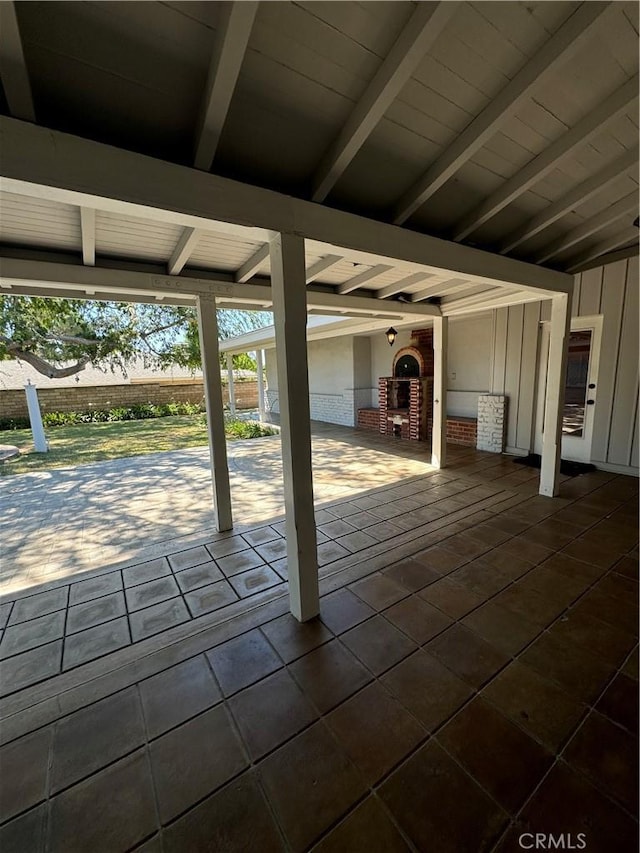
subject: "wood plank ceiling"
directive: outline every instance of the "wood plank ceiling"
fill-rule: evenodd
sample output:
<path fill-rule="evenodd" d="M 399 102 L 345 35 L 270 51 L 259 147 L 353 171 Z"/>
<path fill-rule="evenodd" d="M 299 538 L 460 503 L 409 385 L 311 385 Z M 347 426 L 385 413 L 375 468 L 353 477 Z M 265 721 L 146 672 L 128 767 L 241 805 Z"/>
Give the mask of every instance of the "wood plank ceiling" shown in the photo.
<path fill-rule="evenodd" d="M 634 2 L 351 2 L 1 2 L 0 7 L 0 113 L 276 190 L 436 236 L 565 271 L 579 270 L 619 251 L 637 251 L 638 133 L 638 4 Z M 81 252 L 86 265 L 107 256 L 162 261 L 174 275 L 186 268 L 233 271 L 240 282 L 269 271 L 268 259 L 259 246 L 174 225 L 144 222 L 6 194 L 2 195 L 2 243 Z M 308 280 L 334 286 L 341 293 L 372 291 L 382 298 L 420 300 L 474 295 L 462 281 L 440 281 L 411 269 L 358 266 L 339 256 L 325 256 L 308 247 Z"/>

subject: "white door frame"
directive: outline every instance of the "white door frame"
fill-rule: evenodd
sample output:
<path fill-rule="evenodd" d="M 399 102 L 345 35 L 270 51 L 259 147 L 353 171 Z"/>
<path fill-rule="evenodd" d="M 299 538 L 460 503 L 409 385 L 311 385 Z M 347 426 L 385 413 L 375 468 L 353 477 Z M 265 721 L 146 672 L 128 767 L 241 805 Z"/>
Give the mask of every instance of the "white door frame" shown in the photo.
<path fill-rule="evenodd" d="M 602 314 L 585 317 L 574 317 L 571 321 L 571 331 L 591 330 L 592 334 L 587 383 L 595 385 L 595 389 L 588 389 L 588 398 L 596 402 L 586 406 L 583 433 L 581 437 L 562 436 L 562 459 L 590 463 L 598 387 L 598 375 L 601 345 L 603 318 Z M 545 321 L 540 323 L 540 333 L 536 401 L 534 425 L 534 452 L 541 453 L 545 405 L 547 363 L 549 342 L 549 323 Z"/>

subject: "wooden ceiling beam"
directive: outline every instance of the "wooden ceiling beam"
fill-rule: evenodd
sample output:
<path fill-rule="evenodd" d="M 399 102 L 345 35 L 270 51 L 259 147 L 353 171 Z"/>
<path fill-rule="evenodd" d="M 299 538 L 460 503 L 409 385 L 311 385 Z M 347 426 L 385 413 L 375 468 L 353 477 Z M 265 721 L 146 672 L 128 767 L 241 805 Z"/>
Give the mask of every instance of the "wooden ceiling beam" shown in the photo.
<path fill-rule="evenodd" d="M 253 0 L 236 0 L 236 2 L 217 3 L 222 19 L 216 35 L 213 54 L 209 69 L 197 135 L 194 163 L 196 168 L 206 171 L 211 169 L 240 71 L 259 4 Z"/>
<path fill-rule="evenodd" d="M 592 34 L 594 26 L 610 4 L 606 2 L 588 2 L 582 4 L 559 29 L 533 56 L 487 106 L 445 150 L 423 175 L 405 194 L 396 207 L 393 218 L 394 224 L 402 224 L 460 170 L 517 110 L 539 85 L 577 52 Z"/>
<path fill-rule="evenodd" d="M 85 207 L 80 207 L 80 214 L 81 237 L 83 264 L 87 266 L 95 266 L 96 244 L 96 209 Z"/>
<path fill-rule="evenodd" d="M 194 250 L 201 236 L 202 232 L 195 228 L 185 227 L 168 262 L 167 268 L 170 275 L 176 275 L 180 273 L 186 264 Z"/>
<path fill-rule="evenodd" d="M 536 263 L 542 263 L 557 255 L 581 241 L 591 236 L 624 216 L 630 215 L 630 223 L 633 214 L 637 215 L 638 205 L 638 197 L 637 192 L 632 192 L 594 216 L 589 218 L 582 224 L 544 248 L 534 259 Z"/>
<path fill-rule="evenodd" d="M 578 148 L 585 145 L 601 132 L 607 124 L 622 115 L 638 97 L 638 75 L 636 74 L 569 130 L 531 161 L 470 213 L 461 220 L 454 233 L 454 239 L 458 241 L 462 240 L 523 194 L 553 170 L 565 158 Z"/>
<path fill-rule="evenodd" d="M 36 118 L 31 88 L 16 12 L 15 3 L 10 0 L 4 0 L 0 5 L 0 28 L 2 35 L 0 42 L 0 75 L 6 99 L 12 116 L 26 121 L 35 122 Z"/>
<path fill-rule="evenodd" d="M 459 2 L 440 2 L 436 3 L 417 3 L 415 10 L 374 77 L 353 110 L 336 139 L 323 158 L 313 179 L 312 201 L 322 202 L 337 182 L 384 114 L 413 74 L 434 42 L 456 11 Z"/>

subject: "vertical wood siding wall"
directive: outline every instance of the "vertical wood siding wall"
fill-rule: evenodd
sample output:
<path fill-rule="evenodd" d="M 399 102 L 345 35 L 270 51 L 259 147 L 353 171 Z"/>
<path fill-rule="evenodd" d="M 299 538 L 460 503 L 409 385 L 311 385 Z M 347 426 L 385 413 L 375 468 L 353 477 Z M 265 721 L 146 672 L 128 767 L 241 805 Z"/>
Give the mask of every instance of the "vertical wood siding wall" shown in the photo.
<path fill-rule="evenodd" d="M 591 461 L 632 473 L 638 473 L 638 320 L 639 314 L 638 291 L 639 270 L 637 257 L 590 270 L 576 276 L 572 316 L 603 315 L 603 327 Z M 540 321 L 549 319 L 549 302 L 516 306 L 494 312 L 494 326 L 492 364 L 492 393 L 505 393 L 509 398 L 507 433 L 507 450 L 527 453 L 533 448 L 539 330 Z"/>

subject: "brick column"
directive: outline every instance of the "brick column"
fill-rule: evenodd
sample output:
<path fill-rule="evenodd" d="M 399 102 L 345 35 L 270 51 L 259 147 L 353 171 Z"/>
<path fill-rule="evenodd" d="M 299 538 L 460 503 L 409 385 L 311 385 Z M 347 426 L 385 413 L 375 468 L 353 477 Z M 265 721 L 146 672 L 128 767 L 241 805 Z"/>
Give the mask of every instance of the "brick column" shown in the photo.
<path fill-rule="evenodd" d="M 505 447 L 506 431 L 506 410 L 508 397 L 501 395 L 480 395 L 478 399 L 477 449 L 495 453 L 502 453 Z"/>

